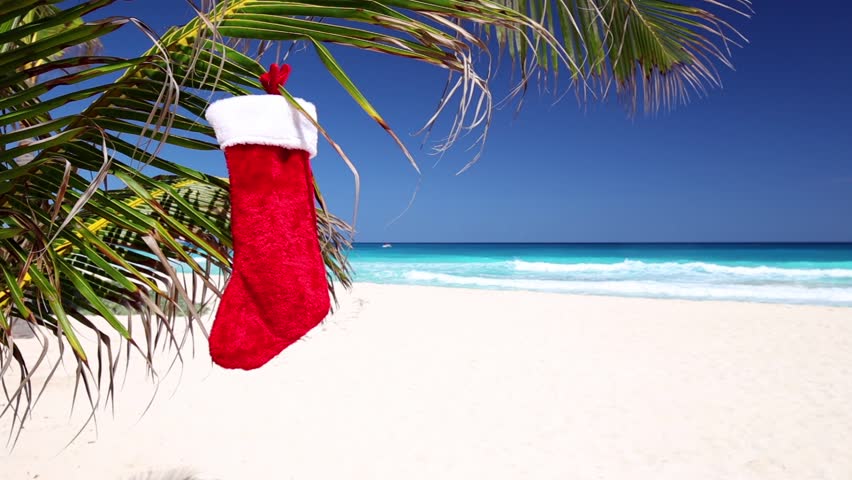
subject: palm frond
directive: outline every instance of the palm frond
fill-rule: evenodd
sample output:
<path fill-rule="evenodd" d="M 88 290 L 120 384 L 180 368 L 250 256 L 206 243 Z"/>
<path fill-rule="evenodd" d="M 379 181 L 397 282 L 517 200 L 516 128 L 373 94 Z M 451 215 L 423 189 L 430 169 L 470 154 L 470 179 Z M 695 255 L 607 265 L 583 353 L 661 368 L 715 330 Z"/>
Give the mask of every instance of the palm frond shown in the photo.
<path fill-rule="evenodd" d="M 582 100 L 605 99 L 613 90 L 632 114 L 641 109 L 650 114 L 687 103 L 692 95 L 705 95 L 708 88 L 721 86 L 721 81 L 715 63 L 732 68 L 730 48 L 746 42 L 745 37 L 719 14 L 692 4 L 702 3 L 717 11 L 748 18 L 752 13 L 750 0 L 705 0 L 701 2 L 682 2 L 662 0 L 499 0 L 502 4 L 525 13 L 554 32 L 569 59 L 566 66 L 577 95 Z M 536 38 L 537 32 L 531 31 L 525 37 L 531 39 L 532 47 L 522 40 L 526 33 L 517 30 L 497 29 L 497 40 L 523 65 L 523 78 L 515 92 L 525 89 L 535 66 L 551 70 L 557 75 L 561 61 L 551 42 Z"/>
<path fill-rule="evenodd" d="M 436 110 L 419 133 L 431 134 L 442 115 L 452 116 L 451 127 L 434 146 L 434 153 L 443 153 L 464 136 L 477 131 L 474 144 L 485 142 L 494 107 L 507 103 L 525 92 L 534 78 L 551 79 L 555 89 L 562 70 L 569 72 L 567 84 L 581 101 L 604 100 L 613 92 L 632 114 L 641 109 L 650 114 L 688 102 L 692 96 L 705 94 L 707 89 L 722 84 L 715 63 L 731 66 L 730 47 L 746 41 L 720 14 L 681 2 L 659 0 L 461 0 L 323 1 L 228 0 L 219 2 L 190 29 L 207 27 L 211 35 L 248 53 L 255 46 L 259 56 L 275 42 L 304 42 L 313 48 L 328 70 L 363 110 L 393 137 L 416 170 L 418 164 L 377 110 L 371 104 L 324 45 L 332 44 L 407 58 L 434 65 L 449 72 L 448 81 Z M 504 99 L 496 102 L 489 86 L 494 72 L 494 44 L 508 54 L 521 78 Z M 750 16 L 750 0 L 704 0 L 711 9 L 746 17 Z M 479 158 L 477 154 L 465 169 Z"/>

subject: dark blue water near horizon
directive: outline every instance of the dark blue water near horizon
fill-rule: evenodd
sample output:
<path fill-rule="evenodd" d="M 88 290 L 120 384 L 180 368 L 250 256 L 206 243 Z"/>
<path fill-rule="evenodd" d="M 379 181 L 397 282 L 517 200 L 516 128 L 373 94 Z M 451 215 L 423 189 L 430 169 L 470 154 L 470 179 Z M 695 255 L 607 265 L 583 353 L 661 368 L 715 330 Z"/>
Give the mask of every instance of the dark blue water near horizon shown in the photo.
<path fill-rule="evenodd" d="M 395 284 L 428 285 L 509 290 L 527 290 L 581 294 L 704 300 L 736 300 L 741 301 L 852 306 L 852 243 L 719 243 L 565 244 L 543 243 L 405 243 L 393 244 L 361 243 L 355 245 L 350 257 L 357 281 Z"/>

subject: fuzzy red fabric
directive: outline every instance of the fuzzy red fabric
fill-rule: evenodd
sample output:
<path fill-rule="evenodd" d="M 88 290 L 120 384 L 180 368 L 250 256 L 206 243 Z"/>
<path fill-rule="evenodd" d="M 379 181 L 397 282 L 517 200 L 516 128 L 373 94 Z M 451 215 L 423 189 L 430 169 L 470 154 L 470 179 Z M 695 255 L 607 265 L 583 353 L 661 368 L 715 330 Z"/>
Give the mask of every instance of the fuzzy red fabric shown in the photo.
<path fill-rule="evenodd" d="M 312 282 L 315 284 L 312 288 L 321 288 L 325 293 L 324 298 L 307 304 L 307 313 L 313 317 L 316 323 L 321 322 L 328 314 L 330 310 L 330 298 L 328 292 L 327 276 L 324 263 L 319 245 L 319 240 L 317 234 L 317 251 L 320 251 L 320 264 L 323 275 L 312 278 Z M 314 192 L 314 180 L 310 163 L 309 161 L 304 161 L 308 193 L 308 206 L 311 216 L 311 224 L 316 227 L 318 224 L 316 213 L 316 206 Z"/>
<path fill-rule="evenodd" d="M 259 77 L 261 83 L 265 91 L 270 94 L 280 94 L 279 90 L 286 82 L 289 77 L 291 70 L 290 65 L 286 64 L 279 65 L 273 63 L 270 66 L 268 71 Z"/>
<path fill-rule="evenodd" d="M 284 349 L 283 341 L 271 333 L 261 315 L 259 302 L 253 297 L 251 290 L 247 288 L 241 270 L 235 269 L 230 279 L 220 303 L 209 340 L 211 357 L 216 364 L 224 368 L 249 370 L 258 368 L 268 362 Z"/>
<path fill-rule="evenodd" d="M 211 356 L 216 364 L 226 368 L 252 369 L 261 366 L 316 326 L 327 314 L 330 308 L 325 269 L 320 250 L 316 227 L 316 215 L 308 152 L 263 145 L 234 145 L 225 149 L 230 181 L 234 259 L 232 278 L 226 288 L 209 339 Z"/>

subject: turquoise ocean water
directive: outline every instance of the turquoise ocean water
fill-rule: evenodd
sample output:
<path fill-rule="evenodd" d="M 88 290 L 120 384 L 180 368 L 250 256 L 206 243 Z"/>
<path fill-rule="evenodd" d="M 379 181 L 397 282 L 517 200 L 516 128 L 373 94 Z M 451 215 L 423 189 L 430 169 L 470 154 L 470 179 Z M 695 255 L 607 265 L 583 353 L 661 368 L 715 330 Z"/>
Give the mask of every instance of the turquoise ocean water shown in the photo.
<path fill-rule="evenodd" d="M 503 290 L 526 290 L 578 294 L 702 300 L 727 300 L 777 303 L 852 306 L 852 244 L 394 244 L 388 249 L 379 244 L 356 244 L 350 256 L 356 281 L 389 284 L 424 285 Z"/>

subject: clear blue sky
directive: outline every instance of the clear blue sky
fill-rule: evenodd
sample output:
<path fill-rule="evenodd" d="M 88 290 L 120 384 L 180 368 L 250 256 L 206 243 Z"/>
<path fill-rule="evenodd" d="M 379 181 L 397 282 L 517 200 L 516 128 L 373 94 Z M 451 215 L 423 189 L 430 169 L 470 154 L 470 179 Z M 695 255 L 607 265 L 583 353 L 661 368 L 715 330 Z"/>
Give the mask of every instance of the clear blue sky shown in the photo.
<path fill-rule="evenodd" d="M 673 112 L 653 118 L 628 119 L 617 102 L 580 109 L 571 95 L 556 105 L 552 94 L 529 93 L 519 117 L 510 108 L 496 113 L 484 155 L 475 167 L 459 177 L 454 174 L 474 155 L 463 140 L 434 167 L 436 158 L 419 149 L 421 138 L 409 136 L 430 116 L 444 85 L 445 72 L 413 62 L 339 47 L 333 51 L 367 96 L 412 149 L 424 172 L 421 190 L 412 208 L 392 226 L 386 224 L 405 209 L 418 178 L 392 140 L 353 103 L 307 50 L 291 57 L 290 92 L 315 102 L 323 124 L 357 164 L 363 181 L 356 241 L 400 242 L 411 241 L 631 242 L 638 241 L 852 241 L 852 53 L 852 31 L 848 27 L 852 6 L 845 0 L 806 2 L 757 0 L 753 20 L 745 21 L 730 16 L 752 43 L 733 52 L 737 71 L 721 70 L 724 88 Z M 353 205 L 353 181 L 347 167 L 325 143 L 313 166 L 333 212 L 350 219 Z M 137 0 L 117 3 L 110 13 L 136 16 L 161 33 L 167 25 L 185 22 L 191 13 L 181 0 Z M 129 31 L 107 38 L 107 53 L 127 53 L 146 47 L 144 36 Z M 222 176 L 226 171 L 221 153 L 212 152 L 179 158 L 188 165 Z M 496 93 L 506 93 L 508 71 L 493 85 Z"/>

